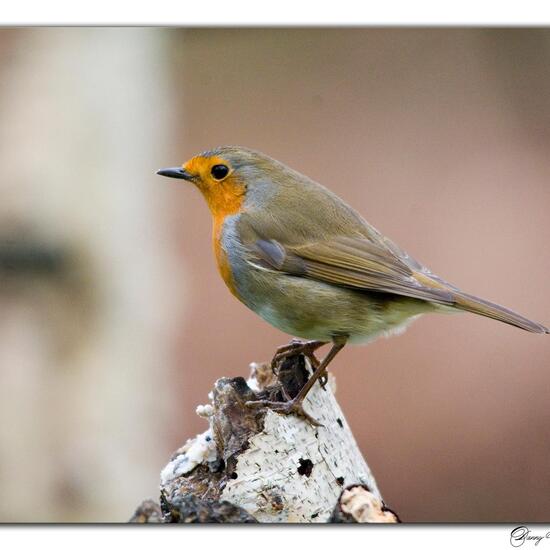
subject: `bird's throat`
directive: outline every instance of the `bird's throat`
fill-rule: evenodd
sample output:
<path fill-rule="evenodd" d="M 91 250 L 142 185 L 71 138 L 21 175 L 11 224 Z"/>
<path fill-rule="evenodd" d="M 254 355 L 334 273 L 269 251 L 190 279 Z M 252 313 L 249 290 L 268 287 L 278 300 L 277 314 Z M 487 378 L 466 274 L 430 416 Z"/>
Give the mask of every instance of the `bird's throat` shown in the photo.
<path fill-rule="evenodd" d="M 238 296 L 232 272 L 223 243 L 223 228 L 226 218 L 241 212 L 244 201 L 244 186 L 240 186 L 234 185 L 220 187 L 213 193 L 207 191 L 203 193 L 210 209 L 213 220 L 213 228 L 212 235 L 214 252 L 217 264 L 220 274 L 230 291 L 238 298 Z"/>

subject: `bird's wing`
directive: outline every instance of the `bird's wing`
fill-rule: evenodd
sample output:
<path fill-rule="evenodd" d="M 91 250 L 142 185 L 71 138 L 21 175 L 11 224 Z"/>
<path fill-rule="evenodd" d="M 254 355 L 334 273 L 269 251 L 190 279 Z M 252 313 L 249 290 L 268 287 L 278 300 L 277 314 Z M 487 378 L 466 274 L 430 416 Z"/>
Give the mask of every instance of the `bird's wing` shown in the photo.
<path fill-rule="evenodd" d="M 259 238 L 249 245 L 249 261 L 258 267 L 309 278 L 336 285 L 354 289 L 396 294 L 448 305 L 455 304 L 452 291 L 430 276 L 428 271 L 423 272 L 414 270 L 409 263 L 390 248 L 359 235 L 355 237 L 334 237 L 298 245 L 285 245 L 274 239 Z"/>

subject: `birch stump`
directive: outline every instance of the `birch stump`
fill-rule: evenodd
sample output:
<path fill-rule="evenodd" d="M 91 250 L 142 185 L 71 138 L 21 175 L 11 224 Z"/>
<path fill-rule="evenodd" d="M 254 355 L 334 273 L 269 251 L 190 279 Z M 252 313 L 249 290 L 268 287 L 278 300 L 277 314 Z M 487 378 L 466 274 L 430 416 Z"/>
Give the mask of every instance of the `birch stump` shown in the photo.
<path fill-rule="evenodd" d="M 294 415 L 283 415 L 267 409 L 248 408 L 245 402 L 260 399 L 283 400 L 281 385 L 292 398 L 307 380 L 312 370 L 307 360 L 302 355 L 285 359 L 280 368 L 278 378 L 273 374 L 269 364 L 252 364 L 250 378 L 220 378 L 209 396 L 211 403 L 197 407 L 197 414 L 209 421 L 209 429 L 186 442 L 172 457 L 161 473 L 161 505 L 147 500 L 138 508 L 130 522 L 178 522 L 182 523 L 233 522 L 253 523 L 399 522 L 397 515 L 385 506 L 374 478 L 360 451 L 334 395 L 335 383 L 331 374 L 324 389 L 319 383 L 313 387 L 304 403 L 305 409 L 324 426 L 317 427 Z"/>

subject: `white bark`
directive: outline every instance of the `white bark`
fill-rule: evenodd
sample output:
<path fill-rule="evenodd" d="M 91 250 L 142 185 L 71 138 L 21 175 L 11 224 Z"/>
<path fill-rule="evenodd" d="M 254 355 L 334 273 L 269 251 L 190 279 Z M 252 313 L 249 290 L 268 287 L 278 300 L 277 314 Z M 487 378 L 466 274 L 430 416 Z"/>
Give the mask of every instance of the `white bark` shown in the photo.
<path fill-rule="evenodd" d="M 175 497 L 193 493 L 215 497 L 218 501 L 227 501 L 243 509 L 260 522 L 289 522 L 304 523 L 329 521 L 338 501 L 345 507 L 340 510 L 352 521 L 396 521 L 396 516 L 385 507 L 374 478 L 360 451 L 334 395 L 334 380 L 331 376 L 325 390 L 317 383 L 307 397 L 304 404 L 306 411 L 324 425 L 319 428 L 294 415 L 285 416 L 269 410 L 252 411 L 243 405 L 253 391 L 259 393 L 274 388 L 275 379 L 267 366 L 252 364 L 252 374 L 244 388 L 243 380 L 239 386 L 228 379 L 218 380 L 212 396 L 212 404 L 199 407 L 198 414 L 209 417 L 210 429 L 190 440 L 176 454 L 161 474 L 161 488 L 165 499 L 169 501 Z M 222 467 L 227 469 L 214 480 L 205 480 L 222 458 L 225 462 Z M 202 467 L 204 475 L 196 475 L 193 481 L 188 481 L 198 467 Z M 255 429 L 251 415 L 259 415 L 260 419 Z"/>

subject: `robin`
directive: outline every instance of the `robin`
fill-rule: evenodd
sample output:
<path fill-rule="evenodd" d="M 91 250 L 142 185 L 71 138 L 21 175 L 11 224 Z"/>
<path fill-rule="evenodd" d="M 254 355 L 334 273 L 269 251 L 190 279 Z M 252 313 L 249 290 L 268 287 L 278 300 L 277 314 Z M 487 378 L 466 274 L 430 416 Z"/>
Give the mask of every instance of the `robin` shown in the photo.
<path fill-rule="evenodd" d="M 305 341 L 295 340 L 277 350 L 272 365 L 278 364 L 283 358 L 300 354 L 309 356 L 315 371 L 296 396 L 283 402 L 265 400 L 248 402 L 250 407 L 265 406 L 285 414 L 295 413 L 317 424 L 303 409 L 302 402 L 316 381 L 326 376 L 327 366 L 346 344 L 365 344 L 377 338 L 401 333 L 412 320 L 425 313 L 467 311 L 495 319 L 534 333 L 550 333 L 547 328 L 503 307 L 465 293 L 434 274 L 374 228 L 340 198 L 325 187 L 264 154 L 243 147 L 225 146 L 197 155 L 180 167 L 159 170 L 156 174 L 190 181 L 201 191 L 213 216 L 213 248 L 220 274 L 231 292 L 248 307 L 273 326 Z M 328 342 L 332 347 L 322 361 L 316 359 L 314 352 Z"/>

